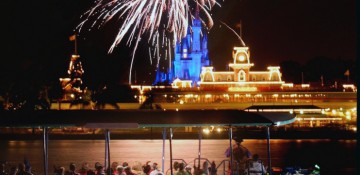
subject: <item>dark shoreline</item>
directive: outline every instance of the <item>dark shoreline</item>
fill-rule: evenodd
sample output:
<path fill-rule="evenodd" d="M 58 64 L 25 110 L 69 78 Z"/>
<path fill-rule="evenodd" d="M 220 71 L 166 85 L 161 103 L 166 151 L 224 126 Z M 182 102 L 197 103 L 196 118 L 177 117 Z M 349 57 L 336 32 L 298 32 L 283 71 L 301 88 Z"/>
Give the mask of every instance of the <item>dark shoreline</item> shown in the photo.
<path fill-rule="evenodd" d="M 358 138 L 355 132 L 347 131 L 332 130 L 332 131 L 325 130 L 323 131 L 272 131 L 270 134 L 270 139 L 323 139 L 346 140 L 353 140 Z M 111 134 L 111 140 L 124 140 L 128 139 L 132 140 L 143 139 L 163 139 L 162 132 L 145 132 L 143 133 L 122 133 L 124 134 L 115 133 Z M 50 132 L 49 137 L 50 140 L 104 140 L 104 134 L 100 133 L 101 134 L 51 134 Z M 43 135 L 39 133 L 34 134 L 0 134 L 0 140 L 43 140 Z M 266 134 L 262 131 L 245 131 L 240 134 L 245 139 L 266 139 Z M 193 132 L 189 133 L 181 132 L 175 132 L 173 135 L 173 139 L 199 139 L 198 133 Z M 202 139 L 227 139 L 229 138 L 227 133 L 213 133 L 208 135 L 204 134 L 202 135 Z"/>

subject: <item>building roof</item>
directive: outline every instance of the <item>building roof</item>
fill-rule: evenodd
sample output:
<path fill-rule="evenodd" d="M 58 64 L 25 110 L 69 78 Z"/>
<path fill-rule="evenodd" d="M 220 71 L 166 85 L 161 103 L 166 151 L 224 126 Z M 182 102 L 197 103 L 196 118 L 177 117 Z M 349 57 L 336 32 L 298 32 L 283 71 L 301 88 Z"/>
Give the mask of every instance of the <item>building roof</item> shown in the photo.
<path fill-rule="evenodd" d="M 252 106 L 251 106 L 245 109 L 321 109 L 320 107 L 313 105 L 254 105 Z"/>
<path fill-rule="evenodd" d="M 171 127 L 194 126 L 207 126 L 211 125 L 218 126 L 268 126 L 273 125 L 277 122 L 276 119 L 271 119 L 272 116 L 238 110 L 181 110 L 179 111 L 173 110 L 93 110 L 51 110 L 47 111 L 0 111 L 0 127 L 40 127 L 44 126 L 51 127 L 67 127 L 72 126 L 94 128 L 127 128 L 150 127 Z M 291 121 L 295 118 L 291 115 L 287 115 L 287 120 Z"/>

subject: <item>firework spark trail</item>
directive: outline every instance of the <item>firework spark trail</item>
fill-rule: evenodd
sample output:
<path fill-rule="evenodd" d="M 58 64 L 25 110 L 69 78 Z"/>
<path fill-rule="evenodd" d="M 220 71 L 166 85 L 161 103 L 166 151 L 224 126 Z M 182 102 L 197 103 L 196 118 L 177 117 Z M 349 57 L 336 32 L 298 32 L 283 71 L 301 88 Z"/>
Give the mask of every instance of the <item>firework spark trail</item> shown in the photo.
<path fill-rule="evenodd" d="M 164 32 L 172 33 L 174 42 L 172 42 L 172 47 L 186 35 L 188 26 L 189 17 L 194 18 L 191 12 L 188 1 L 193 1 L 205 14 L 208 20 L 208 28 L 212 27 L 213 23 L 212 19 L 208 11 L 215 5 L 219 5 L 220 6 L 217 0 L 96 0 L 94 6 L 82 15 L 84 19 L 76 28 L 79 34 L 86 25 L 90 23 L 89 31 L 97 26 L 99 28 L 116 17 L 120 20 L 120 26 L 116 36 L 107 53 L 112 53 L 116 46 L 127 36 L 126 45 L 131 46 L 134 42 L 131 64 L 133 64 L 135 52 L 142 37 L 145 33 L 149 35 L 148 42 L 150 42 L 152 37 L 158 47 L 155 51 L 159 52 L 159 30 L 163 30 L 162 37 L 167 37 Z M 132 65 L 130 65 L 129 82 L 131 85 L 131 79 Z M 166 24 L 162 28 L 161 24 Z M 201 20 L 204 24 L 206 23 L 202 20 Z"/>
<path fill-rule="evenodd" d="M 230 27 L 225 23 L 221 21 L 219 21 L 223 24 L 229 29 L 237 36 L 240 41 L 243 47 L 244 46 L 245 47 L 246 46 L 244 42 L 241 37 L 237 34 L 237 32 Z"/>

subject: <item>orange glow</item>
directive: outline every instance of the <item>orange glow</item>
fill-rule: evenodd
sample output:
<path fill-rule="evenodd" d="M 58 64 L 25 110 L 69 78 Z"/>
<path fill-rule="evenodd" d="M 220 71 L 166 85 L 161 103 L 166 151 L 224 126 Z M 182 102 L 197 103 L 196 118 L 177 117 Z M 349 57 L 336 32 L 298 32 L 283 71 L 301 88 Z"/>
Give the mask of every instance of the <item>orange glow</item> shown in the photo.
<path fill-rule="evenodd" d="M 301 87 L 304 88 L 309 88 L 311 86 L 308 84 L 301 84 Z"/>
<path fill-rule="evenodd" d="M 257 88 L 255 87 L 230 87 L 229 86 L 228 91 L 233 92 L 253 92 L 257 91 Z"/>

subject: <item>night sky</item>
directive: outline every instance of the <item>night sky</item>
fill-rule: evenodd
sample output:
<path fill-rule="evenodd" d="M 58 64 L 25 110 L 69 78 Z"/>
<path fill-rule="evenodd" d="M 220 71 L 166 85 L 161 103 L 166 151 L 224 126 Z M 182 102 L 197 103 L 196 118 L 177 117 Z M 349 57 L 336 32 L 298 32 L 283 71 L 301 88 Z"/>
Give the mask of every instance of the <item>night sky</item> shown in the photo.
<path fill-rule="evenodd" d="M 236 23 L 242 22 L 242 34 L 244 42 L 250 47 L 251 61 L 256 64 L 254 70 L 263 70 L 270 65 L 275 66 L 286 60 L 293 60 L 303 64 L 315 57 L 322 56 L 333 58 L 356 60 L 356 44 L 357 36 L 356 13 L 356 0 L 336 1 L 332 0 L 226 0 L 219 2 L 222 7 L 215 7 L 211 13 L 214 19 L 215 25 L 209 32 L 209 50 L 210 58 L 217 71 L 226 70 L 226 66 L 231 60 L 231 52 L 234 46 L 239 46 L 239 41 L 231 31 L 219 23 L 219 19 L 237 30 Z M 68 62 L 73 51 L 74 43 L 69 41 L 69 36 L 73 34 L 75 27 L 80 21 L 80 15 L 92 6 L 93 1 L 66 0 L 34 0 L 30 1 L 20 0 L 4 0 L 2 4 L 1 24 L 3 46 L 1 47 L 2 59 L 0 77 L 3 85 L 17 81 L 40 81 L 48 82 L 57 81 L 59 77 L 66 77 Z M 92 83 L 102 81 L 108 81 L 124 83 L 128 82 L 128 74 L 132 49 L 122 44 L 111 54 L 107 54 L 107 50 L 112 42 L 118 28 L 115 23 L 110 23 L 101 29 L 83 33 L 79 39 L 79 51 L 85 70 L 85 78 L 87 82 Z M 150 65 L 146 45 L 141 43 L 134 66 L 137 73 L 137 81 L 151 84 L 152 80 L 148 76 L 153 76 L 154 65 Z"/>

